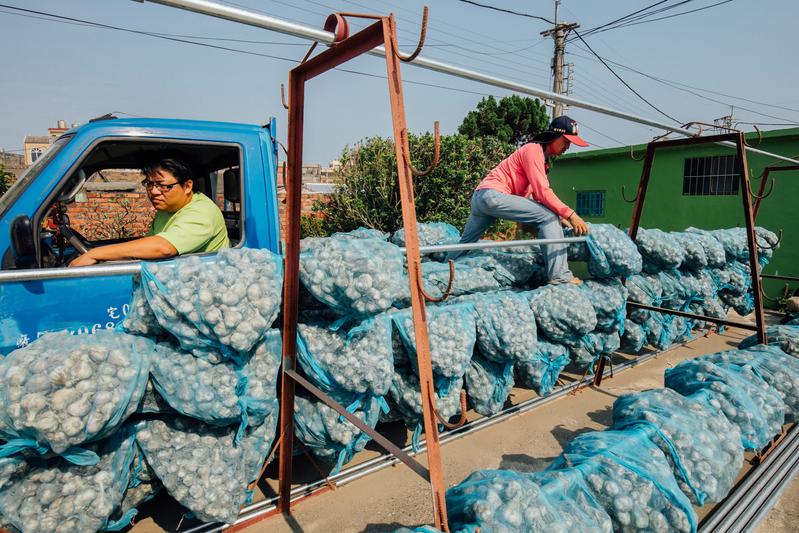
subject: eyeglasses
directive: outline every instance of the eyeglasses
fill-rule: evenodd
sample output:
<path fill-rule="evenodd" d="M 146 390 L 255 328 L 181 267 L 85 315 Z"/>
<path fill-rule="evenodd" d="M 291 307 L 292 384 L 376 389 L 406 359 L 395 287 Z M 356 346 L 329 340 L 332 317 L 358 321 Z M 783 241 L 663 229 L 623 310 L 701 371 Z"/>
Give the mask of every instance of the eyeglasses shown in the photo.
<path fill-rule="evenodd" d="M 165 184 L 154 182 L 146 179 L 141 181 L 141 185 L 145 187 L 148 191 L 151 190 L 158 189 L 161 193 L 166 193 L 172 190 L 176 186 L 180 184 L 179 182 L 169 184 Z"/>

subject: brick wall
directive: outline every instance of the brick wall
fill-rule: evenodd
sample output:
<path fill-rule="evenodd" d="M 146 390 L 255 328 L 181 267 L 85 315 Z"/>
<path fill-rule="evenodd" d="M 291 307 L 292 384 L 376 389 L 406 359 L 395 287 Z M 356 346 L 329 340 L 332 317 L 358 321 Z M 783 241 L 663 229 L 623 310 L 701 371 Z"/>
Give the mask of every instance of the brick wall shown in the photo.
<path fill-rule="evenodd" d="M 303 191 L 301 199 L 301 214 L 306 215 L 315 213 L 312 209 L 313 202 L 317 200 L 325 201 L 329 198 L 329 194 Z M 286 229 L 286 205 L 285 201 L 286 195 L 285 189 L 283 189 L 278 191 L 279 220 L 280 220 L 281 235 L 285 235 Z"/>
<path fill-rule="evenodd" d="M 69 205 L 68 210 L 72 227 L 81 233 L 90 240 L 111 239 L 127 237 L 139 237 L 144 235 L 149 231 L 152 219 L 155 211 L 145 192 L 141 191 L 86 191 L 85 201 L 77 201 Z"/>
<path fill-rule="evenodd" d="M 12 175 L 11 182 L 9 185 L 17 179 L 27 167 L 24 163 L 24 158 L 22 155 L 5 152 L 0 151 L 0 163 L 4 168 L 8 172 Z"/>

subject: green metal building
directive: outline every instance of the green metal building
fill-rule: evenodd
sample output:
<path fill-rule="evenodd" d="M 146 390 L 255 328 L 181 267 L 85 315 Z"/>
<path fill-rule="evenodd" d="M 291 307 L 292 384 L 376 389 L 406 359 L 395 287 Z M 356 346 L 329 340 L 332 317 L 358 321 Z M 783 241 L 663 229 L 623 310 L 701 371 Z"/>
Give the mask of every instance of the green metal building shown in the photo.
<path fill-rule="evenodd" d="M 641 221 L 641 227 L 669 230 L 682 230 L 690 226 L 712 229 L 745 225 L 739 180 L 740 174 L 735 162 L 735 148 L 714 144 L 656 150 Z M 608 223 L 627 229 L 632 219 L 633 204 L 623 199 L 622 186 L 629 201 L 635 198 L 641 175 L 646 144 L 631 147 L 605 149 L 566 154 L 555 162 L 549 176 L 553 189 L 564 202 L 573 207 L 589 222 Z M 776 232 L 783 231 L 783 241 L 763 273 L 799 276 L 799 170 L 770 172 L 769 181 L 774 180 L 773 192 L 762 200 L 755 224 Z M 799 128 L 762 132 L 762 139 L 754 132 L 746 135 L 747 143 L 766 151 L 790 157 L 799 156 Z M 754 194 L 758 189 L 765 166 L 790 166 L 785 162 L 746 152 Z M 786 281 L 764 280 L 763 287 L 767 297 L 774 298 L 782 294 Z M 789 282 L 791 293 L 799 287 L 799 282 Z M 766 194 L 772 185 L 767 183 Z M 767 299 L 763 303 L 773 306 Z"/>

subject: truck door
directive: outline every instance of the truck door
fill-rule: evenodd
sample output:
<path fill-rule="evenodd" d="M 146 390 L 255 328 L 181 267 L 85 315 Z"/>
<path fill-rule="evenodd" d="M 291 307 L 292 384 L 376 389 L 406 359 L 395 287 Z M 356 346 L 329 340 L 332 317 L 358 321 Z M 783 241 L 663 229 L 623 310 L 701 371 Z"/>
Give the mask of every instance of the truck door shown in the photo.
<path fill-rule="evenodd" d="M 246 173 L 245 152 L 239 143 L 182 141 L 171 139 L 148 139 L 110 136 L 82 144 L 75 138 L 75 146 L 60 155 L 61 161 L 31 178 L 25 187 L 18 187 L 4 213 L 0 209 L 0 230 L 7 229 L 5 241 L 0 239 L 3 267 L 0 273 L 0 354 L 5 354 L 32 341 L 46 332 L 67 330 L 74 334 L 90 334 L 102 329 L 112 329 L 126 316 L 134 277 L 140 270 L 140 261 L 111 262 L 87 267 L 68 268 L 69 261 L 80 254 L 80 249 L 133 239 L 147 234 L 154 211 L 141 182 L 140 168 L 144 161 L 165 150 L 182 153 L 196 170 L 195 190 L 213 199 L 223 212 L 232 246 L 244 246 L 256 224 L 251 218 L 245 225 L 246 197 L 241 177 Z M 29 235 L 26 249 L 25 229 Z M 260 159 L 254 167 L 262 168 Z"/>

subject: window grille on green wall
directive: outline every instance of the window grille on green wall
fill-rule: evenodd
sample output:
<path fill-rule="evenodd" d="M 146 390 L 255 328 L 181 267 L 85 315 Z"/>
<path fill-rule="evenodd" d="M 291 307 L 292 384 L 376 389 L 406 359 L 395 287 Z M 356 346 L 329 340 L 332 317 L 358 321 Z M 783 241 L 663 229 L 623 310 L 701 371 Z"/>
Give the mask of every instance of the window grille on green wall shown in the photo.
<path fill-rule="evenodd" d="M 599 217 L 604 216 L 604 203 L 605 191 L 577 191 L 576 210 L 579 216 Z"/>
<path fill-rule="evenodd" d="M 714 195 L 737 195 L 739 191 L 740 173 L 737 157 L 733 155 L 727 156 L 716 156 L 697 158 L 686 158 L 684 164 L 683 195 L 697 196 Z"/>

